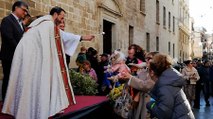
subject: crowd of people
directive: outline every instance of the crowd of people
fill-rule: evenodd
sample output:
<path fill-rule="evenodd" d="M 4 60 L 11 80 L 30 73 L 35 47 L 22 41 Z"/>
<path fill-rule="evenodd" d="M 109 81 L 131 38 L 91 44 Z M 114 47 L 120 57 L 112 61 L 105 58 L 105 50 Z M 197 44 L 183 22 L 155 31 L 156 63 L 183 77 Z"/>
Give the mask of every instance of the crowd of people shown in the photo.
<path fill-rule="evenodd" d="M 213 83 L 212 78 L 213 68 L 212 63 L 208 60 L 199 60 L 196 59 L 192 60 L 186 60 L 184 63 L 185 65 L 183 69 L 181 69 L 181 71 L 184 77 L 187 81 L 187 83 L 185 87 L 186 91 L 185 92 L 187 95 L 187 99 L 190 101 L 191 105 L 192 106 L 197 109 L 200 109 L 200 101 L 201 93 L 203 94 L 205 102 L 205 106 L 209 106 L 211 105 L 209 100 L 210 98 L 213 94 Z"/>
<path fill-rule="evenodd" d="M 137 90 L 133 98 L 138 102 L 138 105 L 134 112 L 134 118 L 139 118 L 144 119 L 147 115 L 147 109 L 151 112 L 152 116 L 165 119 L 166 118 L 184 118 L 185 115 L 187 119 L 188 118 L 194 118 L 192 111 L 194 109 L 200 109 L 200 105 L 201 96 L 203 96 L 205 101 L 205 106 L 211 106 L 210 102 L 210 98 L 213 94 L 213 81 L 212 79 L 213 67 L 212 63 L 208 60 L 200 60 L 196 59 L 192 60 L 186 60 L 180 65 L 173 65 L 175 64 L 174 60 L 169 59 L 169 56 L 163 54 L 158 52 L 144 52 L 140 46 L 133 44 L 128 47 L 128 56 L 124 59 L 126 64 L 130 70 L 130 72 L 122 72 L 118 70 L 115 70 L 113 75 L 120 73 L 119 80 L 120 83 L 127 82 L 129 86 L 136 90 Z M 108 94 L 113 87 L 114 82 L 109 79 L 111 78 L 104 78 L 107 70 L 107 66 L 112 63 L 110 54 L 102 54 L 100 62 L 96 66 L 97 71 L 99 76 L 97 81 L 100 87 L 99 92 L 100 95 L 104 95 Z M 150 96 L 156 100 L 149 102 Z M 111 83 L 105 83 L 105 80 L 109 80 L 109 81 Z M 153 106 L 154 104 L 157 105 L 155 109 Z M 146 65 L 142 64 L 146 61 Z M 140 55 L 135 55 L 139 52 Z M 106 93 L 103 92 L 106 91 Z"/>
<path fill-rule="evenodd" d="M 24 119 L 45 119 L 63 111 L 68 106 L 76 103 L 70 82 L 68 69 L 70 61 L 80 41 L 91 41 L 95 35 L 83 35 L 85 36 L 76 35 L 64 31 L 65 29 L 64 15 L 67 13 L 61 7 L 53 7 L 49 15 L 39 16 L 29 21 L 28 5 L 22 1 L 16 1 L 12 7 L 12 13 L 3 19 L 1 25 L 1 35 L 2 39 L 1 54 L 0 53 L 3 69 L 4 78 L 3 79 L 2 94 L 4 105 L 2 111 L 4 113 L 10 114 L 17 118 Z M 161 119 L 179 119 L 177 118 L 191 119 L 195 118 L 192 111 L 193 108 L 200 108 L 200 102 L 201 90 L 203 93 L 207 107 L 211 105 L 209 99 L 213 92 L 213 67 L 210 61 L 206 60 L 202 62 L 199 60 L 188 60 L 184 61 L 184 66 L 178 67 L 173 65 L 173 61 L 171 57 L 159 52 L 146 52 L 141 46 L 132 43 L 128 48 L 127 56 L 119 49 L 115 50 L 112 54 L 98 54 L 98 51 L 92 47 L 87 48 L 82 46 L 76 59 L 77 69 L 82 75 L 87 74 L 98 83 L 98 95 L 106 95 L 116 86 L 126 83 L 131 89 L 131 94 L 134 104 L 129 118 L 136 119 L 144 119 L 149 116 Z"/>
<path fill-rule="evenodd" d="M 4 77 L 3 78 L 2 91 L 3 105 L 2 112 L 9 114 L 18 119 L 46 119 L 60 113 L 70 105 L 76 104 L 76 103 L 70 80 L 67 63 L 69 63 L 69 57 L 73 55 L 80 41 L 90 41 L 94 39 L 94 35 L 77 35 L 64 31 L 65 26 L 64 21 L 66 11 L 60 7 L 56 6 L 51 9 L 48 15 L 43 15 L 37 16 L 30 20 L 31 23 L 27 23 L 23 22 L 29 15 L 28 5 L 23 1 L 16 1 L 12 6 L 12 12 L 7 16 L 2 19 L 1 26 L 1 40 L 2 40 L 0 56 L 2 63 Z M 67 58 L 66 55 L 70 55 Z"/>
<path fill-rule="evenodd" d="M 97 81 L 100 87 L 99 91 L 99 95 L 104 95 L 108 94 L 113 87 L 114 82 L 109 78 L 115 75 L 118 76 L 119 81 L 120 84 L 126 82 L 133 89 L 132 96 L 135 105 L 130 114 L 132 119 L 144 119 L 148 116 L 156 117 L 160 119 L 181 118 L 188 118 L 193 119 L 194 117 L 191 105 L 190 105 L 193 98 L 189 97 L 186 90 L 191 93 L 192 88 L 195 88 L 194 84 L 196 84 L 195 82 L 200 79 L 197 73 L 193 70 L 193 76 L 187 77 L 184 73 L 184 69 L 189 67 L 182 68 L 182 74 L 177 70 L 173 66 L 173 60 L 167 55 L 157 52 L 146 52 L 139 46 L 135 44 L 131 44 L 128 49 L 128 56 L 124 59 L 117 61 L 116 63 L 112 61 L 112 58 L 118 57 L 113 54 L 100 54 L 101 61 L 98 63 L 97 51 L 96 53 L 95 51 L 96 63 L 95 67 L 91 67 L 97 72 L 98 79 Z M 127 71 L 121 70 L 120 69 L 123 65 L 123 61 L 125 61 L 124 63 L 127 67 Z M 105 78 L 106 74 L 109 72 L 107 68 L 111 68 L 111 75 L 107 75 L 108 78 Z M 189 79 L 192 80 L 191 83 L 187 83 Z M 90 60 L 85 59 L 86 63 Z M 107 79 L 109 83 L 105 83 Z"/>

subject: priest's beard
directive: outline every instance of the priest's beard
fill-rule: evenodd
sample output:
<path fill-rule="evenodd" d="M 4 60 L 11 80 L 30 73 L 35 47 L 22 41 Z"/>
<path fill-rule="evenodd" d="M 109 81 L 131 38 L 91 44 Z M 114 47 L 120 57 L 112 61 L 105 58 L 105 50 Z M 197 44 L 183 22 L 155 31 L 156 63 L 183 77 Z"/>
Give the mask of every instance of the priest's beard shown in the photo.
<path fill-rule="evenodd" d="M 61 23 L 63 22 L 57 18 L 54 20 L 55 25 L 57 26 Z"/>

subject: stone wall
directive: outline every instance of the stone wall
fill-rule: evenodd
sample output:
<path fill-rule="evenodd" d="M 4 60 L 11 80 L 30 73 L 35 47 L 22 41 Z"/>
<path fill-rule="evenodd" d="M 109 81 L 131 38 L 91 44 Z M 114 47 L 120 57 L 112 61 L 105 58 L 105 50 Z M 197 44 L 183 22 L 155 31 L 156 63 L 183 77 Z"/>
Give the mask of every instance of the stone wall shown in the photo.
<path fill-rule="evenodd" d="M 65 31 L 72 32 L 76 34 L 82 34 L 80 35 L 91 34 L 96 34 L 96 38 L 91 42 L 81 42 L 75 54 L 72 59 L 72 63 L 74 61 L 79 50 L 82 45 L 87 47 L 91 46 L 97 49 L 101 54 L 103 51 L 103 37 L 97 34 L 101 33 L 103 29 L 103 20 L 105 19 L 114 21 L 115 27 L 113 34 L 114 34 L 112 39 L 113 44 L 111 45 L 113 46 L 112 50 L 119 48 L 123 50 L 125 53 L 129 45 L 129 25 L 133 26 L 134 30 L 133 39 L 134 37 L 133 43 L 136 43 L 143 47 L 145 46 L 144 40 L 144 36 L 141 34 L 144 27 L 144 15 L 140 13 L 139 6 L 139 0 L 122 0 L 122 2 L 119 0 L 106 0 L 108 1 L 100 0 L 23 0 L 28 3 L 30 7 L 29 9 L 31 16 L 44 15 L 48 14 L 50 10 L 53 6 L 59 6 L 63 8 L 67 12 L 66 17 L 66 24 Z M 16 0 L 0 0 L 0 21 L 4 17 L 10 13 L 12 5 Z M 76 66 L 73 63 L 72 66 Z"/>
<path fill-rule="evenodd" d="M 71 32 L 77 34 L 83 35 L 88 34 L 96 34 L 98 31 L 99 24 L 96 22 L 98 21 L 97 10 L 96 0 L 88 0 L 90 1 L 84 0 L 22 0 L 26 2 L 27 2 L 30 7 L 29 6 L 30 15 L 32 16 L 43 15 L 47 15 L 53 6 L 59 6 L 63 8 L 66 12 L 66 18 L 65 25 L 66 23 L 65 31 Z M 16 0 L 0 0 L 0 21 L 1 21 L 3 17 L 7 16 L 11 12 L 12 6 L 15 1 Z M 97 47 L 97 38 L 88 44 L 89 43 L 82 43 L 78 46 L 83 45 Z M 76 52 L 79 52 L 79 47 L 78 49 Z"/>
<path fill-rule="evenodd" d="M 177 44 L 178 26 L 176 26 L 175 34 L 167 30 L 163 29 L 162 22 L 163 13 L 162 10 L 165 5 L 167 9 L 167 17 L 168 15 L 168 11 L 170 11 L 173 17 L 174 15 L 176 19 L 178 19 L 177 2 L 173 4 L 164 0 L 163 1 L 159 0 L 160 4 L 160 25 L 156 24 L 156 17 L 155 19 L 156 11 L 156 1 L 145 0 L 145 12 L 140 12 L 140 0 L 24 0 L 29 4 L 30 8 L 29 7 L 31 16 L 41 15 L 45 15 L 49 13 L 50 9 L 54 6 L 59 6 L 63 8 L 67 12 L 66 17 L 66 24 L 65 31 L 71 32 L 82 35 L 89 34 L 95 34 L 96 38 L 91 42 L 84 42 L 80 43 L 75 54 L 71 59 L 71 67 L 75 67 L 75 59 L 80 48 L 80 46 L 93 47 L 97 49 L 99 53 L 103 53 L 103 36 L 99 35 L 103 30 L 103 20 L 109 21 L 113 23 L 112 36 L 112 50 L 120 48 L 125 54 L 129 45 L 129 26 L 133 27 L 133 43 L 137 44 L 141 46 L 146 50 L 146 32 L 150 33 L 150 51 L 156 51 L 156 37 L 158 36 L 160 39 L 160 51 L 167 53 L 168 49 L 165 45 L 171 40 L 171 44 Z M 10 13 L 12 5 L 15 0 L 0 0 L 0 21 L 4 17 Z M 178 53 L 178 46 L 174 49 L 176 50 L 175 57 L 177 57 Z M 176 21 L 176 25 L 178 24 Z"/>
<path fill-rule="evenodd" d="M 29 10 L 31 15 L 34 16 L 41 15 L 45 15 L 49 13 L 50 9 L 54 6 L 59 6 L 63 8 L 67 13 L 66 20 L 66 29 L 67 31 L 71 31 L 75 33 L 82 34 L 91 34 L 97 32 L 97 17 L 95 14 L 97 13 L 97 9 L 96 2 L 95 0 L 85 1 L 87 0 L 22 0 L 28 3 L 30 7 Z M 12 6 L 15 0 L 0 0 L 0 20 L 4 17 L 10 13 Z"/>

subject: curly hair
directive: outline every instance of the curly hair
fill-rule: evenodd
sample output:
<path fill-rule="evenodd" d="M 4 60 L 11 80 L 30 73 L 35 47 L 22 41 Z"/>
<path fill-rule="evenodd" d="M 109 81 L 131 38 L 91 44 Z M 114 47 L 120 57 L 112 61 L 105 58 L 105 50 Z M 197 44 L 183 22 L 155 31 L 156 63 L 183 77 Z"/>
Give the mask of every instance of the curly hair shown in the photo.
<path fill-rule="evenodd" d="M 157 54 L 156 54 L 150 62 L 149 69 L 150 70 L 154 71 L 155 75 L 159 77 L 165 70 L 172 67 L 172 58 L 170 56 L 163 54 L 159 53 Z"/>
<path fill-rule="evenodd" d="M 139 59 L 143 61 L 145 61 L 145 52 L 141 46 L 140 48 L 140 46 L 135 44 L 131 44 L 128 48 L 128 50 L 133 49 L 134 49 L 135 53 L 134 56 Z"/>

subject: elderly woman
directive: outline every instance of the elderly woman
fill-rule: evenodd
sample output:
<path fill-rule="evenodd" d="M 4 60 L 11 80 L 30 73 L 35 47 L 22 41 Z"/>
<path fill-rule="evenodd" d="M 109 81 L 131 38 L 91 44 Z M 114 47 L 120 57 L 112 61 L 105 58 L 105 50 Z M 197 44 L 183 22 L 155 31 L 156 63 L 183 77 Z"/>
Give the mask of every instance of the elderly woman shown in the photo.
<path fill-rule="evenodd" d="M 196 100 L 195 99 L 195 87 L 196 83 L 200 78 L 200 77 L 196 69 L 193 67 L 192 62 L 191 60 L 188 60 L 184 62 L 186 66 L 182 69 L 183 78 L 185 79 L 187 83 L 184 87 L 184 91 L 189 102 L 192 107 L 192 101 Z"/>
<path fill-rule="evenodd" d="M 153 117 L 157 117 L 159 119 L 193 119 L 195 118 L 192 111 L 189 103 L 187 99 L 185 94 L 182 89 L 185 83 L 185 81 L 180 73 L 172 67 L 172 60 L 166 55 L 160 54 L 156 54 L 150 62 L 149 67 L 149 74 L 151 78 L 155 81 L 155 84 L 153 88 L 150 93 L 150 94 L 154 101 L 150 101 L 146 106 L 150 113 Z"/>

